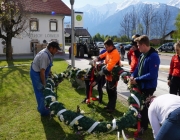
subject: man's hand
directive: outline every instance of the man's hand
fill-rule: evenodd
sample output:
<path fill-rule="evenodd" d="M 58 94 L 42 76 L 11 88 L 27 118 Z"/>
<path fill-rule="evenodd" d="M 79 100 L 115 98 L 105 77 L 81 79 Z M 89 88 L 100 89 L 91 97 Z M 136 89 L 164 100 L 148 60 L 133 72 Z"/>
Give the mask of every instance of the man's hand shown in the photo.
<path fill-rule="evenodd" d="M 99 60 L 96 58 L 95 58 L 89 62 L 89 65 L 96 66 L 96 62 Z"/>
<path fill-rule="evenodd" d="M 134 77 L 130 77 L 130 83 L 133 84 L 137 84 L 136 79 Z"/>
<path fill-rule="evenodd" d="M 45 86 L 46 85 L 45 76 L 45 69 L 41 69 L 40 72 L 40 78 L 43 86 L 44 85 Z"/>
<path fill-rule="evenodd" d="M 95 80 L 92 84 L 91 82 L 91 86 L 94 87 L 96 84 Z"/>
<path fill-rule="evenodd" d="M 167 83 L 168 85 L 169 87 L 170 85 L 170 81 L 169 79 Z"/>

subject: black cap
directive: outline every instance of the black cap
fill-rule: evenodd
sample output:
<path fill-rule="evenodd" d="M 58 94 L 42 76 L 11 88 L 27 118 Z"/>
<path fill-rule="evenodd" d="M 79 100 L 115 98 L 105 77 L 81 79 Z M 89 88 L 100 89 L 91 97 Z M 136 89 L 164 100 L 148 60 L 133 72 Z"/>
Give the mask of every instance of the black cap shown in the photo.
<path fill-rule="evenodd" d="M 48 46 L 54 47 L 52 48 L 57 48 L 57 50 L 61 50 L 61 48 L 60 48 L 58 43 L 54 41 L 51 42 L 50 43 L 49 41 Z"/>

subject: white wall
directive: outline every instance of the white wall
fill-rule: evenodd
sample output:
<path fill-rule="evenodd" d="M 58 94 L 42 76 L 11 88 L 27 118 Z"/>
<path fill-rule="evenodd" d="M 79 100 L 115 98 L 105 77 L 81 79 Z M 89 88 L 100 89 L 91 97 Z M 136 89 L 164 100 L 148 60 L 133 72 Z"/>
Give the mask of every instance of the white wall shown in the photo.
<path fill-rule="evenodd" d="M 173 40 L 171 37 L 170 33 L 168 36 L 166 36 L 164 40 Z"/>
<path fill-rule="evenodd" d="M 30 46 L 30 41 L 31 43 L 32 39 L 36 39 L 40 42 L 38 43 L 43 43 L 43 40 L 45 40 L 49 42 L 52 39 L 57 39 L 59 43 L 59 44 L 63 44 L 64 47 L 64 33 L 63 20 L 64 16 L 48 15 L 41 15 L 35 14 L 30 17 L 32 18 L 37 18 L 39 21 L 39 31 L 30 32 L 29 30 L 29 26 L 27 29 L 27 33 L 28 33 L 32 34 L 29 36 L 24 32 L 17 38 L 13 38 L 12 42 L 13 50 L 13 54 L 27 54 L 31 53 Z M 49 27 L 49 23 L 50 19 L 56 19 L 58 22 L 58 31 L 54 32 L 50 31 Z M 0 54 L 4 54 L 3 51 L 3 46 L 1 43 L 1 38 L 0 41 Z M 28 22 L 29 24 L 29 21 Z"/>

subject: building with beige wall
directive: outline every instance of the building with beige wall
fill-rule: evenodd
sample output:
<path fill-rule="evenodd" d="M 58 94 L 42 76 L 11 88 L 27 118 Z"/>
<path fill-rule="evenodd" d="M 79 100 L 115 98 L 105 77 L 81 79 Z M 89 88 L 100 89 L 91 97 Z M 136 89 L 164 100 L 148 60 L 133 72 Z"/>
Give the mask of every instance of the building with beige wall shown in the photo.
<path fill-rule="evenodd" d="M 43 44 L 43 42 L 57 41 L 62 47 L 65 45 L 64 26 L 64 20 L 65 16 L 70 16 L 71 12 L 70 8 L 66 5 L 65 5 L 63 1 L 59 0 L 27 0 L 26 8 L 25 8 L 29 13 L 29 21 L 27 21 L 29 25 L 25 32 L 22 33 L 15 38 L 12 39 L 13 54 L 28 54 L 32 53 L 35 44 Z M 4 50 L 5 46 L 1 42 L 0 45 L 0 54 L 4 54 L 3 50 Z"/>

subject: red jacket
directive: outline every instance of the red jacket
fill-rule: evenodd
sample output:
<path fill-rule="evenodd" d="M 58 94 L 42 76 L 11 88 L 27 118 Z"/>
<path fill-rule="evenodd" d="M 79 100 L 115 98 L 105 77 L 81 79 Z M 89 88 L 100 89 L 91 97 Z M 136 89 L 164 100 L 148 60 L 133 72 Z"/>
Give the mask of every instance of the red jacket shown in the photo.
<path fill-rule="evenodd" d="M 133 50 L 131 48 L 127 54 L 127 58 L 130 66 L 131 63 L 131 56 L 133 52 Z"/>
<path fill-rule="evenodd" d="M 178 55 L 177 54 L 173 56 L 171 60 L 170 65 L 169 75 L 173 76 L 180 77 L 180 59 Z"/>
<path fill-rule="evenodd" d="M 138 59 L 136 55 L 135 56 L 135 52 L 132 52 L 131 57 L 130 71 L 131 73 L 134 72 L 135 69 L 138 63 Z"/>

